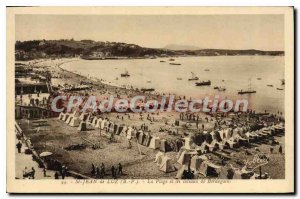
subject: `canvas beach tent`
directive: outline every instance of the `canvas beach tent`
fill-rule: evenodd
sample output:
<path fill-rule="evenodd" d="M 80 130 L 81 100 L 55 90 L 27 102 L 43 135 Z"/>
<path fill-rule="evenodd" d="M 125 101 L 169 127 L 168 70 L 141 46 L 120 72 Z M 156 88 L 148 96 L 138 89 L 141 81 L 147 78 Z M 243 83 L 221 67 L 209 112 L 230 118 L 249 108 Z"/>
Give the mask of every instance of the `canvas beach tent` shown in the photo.
<path fill-rule="evenodd" d="M 151 142 L 150 140 L 149 148 L 154 149 L 158 149 L 160 146 L 160 138 L 158 137 L 152 137 Z"/>
<path fill-rule="evenodd" d="M 167 152 L 167 141 L 164 139 L 162 139 L 160 143 L 160 147 L 159 150 L 163 152 Z"/>
<path fill-rule="evenodd" d="M 113 133 L 114 131 L 114 123 L 113 122 L 109 122 L 108 127 L 108 131 L 109 133 Z"/>
<path fill-rule="evenodd" d="M 104 125 L 103 129 L 106 131 L 109 131 L 109 121 L 108 120 L 104 120 Z"/>
<path fill-rule="evenodd" d="M 139 131 L 138 139 L 138 143 L 142 145 L 145 138 L 145 135 L 143 131 Z"/>
<path fill-rule="evenodd" d="M 178 171 L 176 175 L 175 179 L 182 179 L 183 174 L 185 170 L 188 170 L 188 165 L 183 165 Z"/>
<path fill-rule="evenodd" d="M 97 117 L 93 117 L 91 124 L 91 125 L 95 127 L 97 123 Z"/>
<path fill-rule="evenodd" d="M 123 127 L 120 133 L 120 135 L 122 135 L 126 136 L 127 132 L 127 131 L 129 127 L 128 127 L 125 125 L 123 125 Z"/>
<path fill-rule="evenodd" d="M 61 120 L 63 119 L 64 115 L 64 113 L 62 111 L 59 115 L 58 119 Z"/>
<path fill-rule="evenodd" d="M 102 129 L 100 130 L 103 130 L 105 126 L 106 119 L 103 119 L 101 122 L 100 128 Z"/>
<path fill-rule="evenodd" d="M 190 153 L 186 150 L 184 150 L 180 155 L 180 156 L 177 161 L 179 164 L 184 165 L 189 163 L 190 159 L 192 154 Z"/>
<path fill-rule="evenodd" d="M 192 137 L 185 137 L 184 139 L 183 137 L 184 143 L 184 148 L 187 149 L 192 149 L 192 146 L 191 146 L 193 142 L 191 138 Z"/>
<path fill-rule="evenodd" d="M 172 159 L 170 157 L 166 156 L 164 156 L 162 160 L 162 162 L 159 168 L 159 170 L 164 172 L 167 173 L 175 171 L 175 168 L 172 162 Z"/>
<path fill-rule="evenodd" d="M 220 175 L 221 169 L 222 167 L 215 164 L 207 160 L 208 161 L 203 161 L 199 169 L 199 173 L 206 177 L 210 176 L 213 177 L 218 177 Z"/>
<path fill-rule="evenodd" d="M 254 142 L 255 141 L 257 136 L 254 135 L 249 132 L 245 133 L 246 136 L 249 141 L 250 142 Z"/>
<path fill-rule="evenodd" d="M 202 163 L 203 162 L 208 160 L 208 159 L 205 155 L 197 156 L 199 155 L 194 155 L 191 160 L 191 163 L 190 168 L 195 171 L 198 171 L 199 170 Z"/>
<path fill-rule="evenodd" d="M 65 113 L 63 116 L 62 120 L 65 121 L 67 120 L 70 115 L 69 113 Z"/>
<path fill-rule="evenodd" d="M 70 115 L 65 122 L 67 124 L 69 124 L 72 119 L 74 116 L 72 115 Z"/>
<path fill-rule="evenodd" d="M 222 140 L 219 132 L 217 131 L 213 131 L 210 133 L 212 137 L 212 141 L 217 140 L 215 141 L 220 142 Z"/>
<path fill-rule="evenodd" d="M 113 133 L 116 134 L 118 133 L 119 125 L 115 123 L 113 127 Z"/>
<path fill-rule="evenodd" d="M 266 127 L 262 129 L 262 133 L 267 134 L 269 136 L 273 135 L 272 134 L 271 130 L 269 129 L 271 128 Z"/>
<path fill-rule="evenodd" d="M 87 130 L 86 126 L 86 122 L 82 121 L 81 121 L 78 128 L 78 131 L 86 131 Z"/>
<path fill-rule="evenodd" d="M 116 135 L 120 135 L 123 130 L 125 127 L 125 126 L 126 125 L 123 124 L 119 125 Z"/>
<path fill-rule="evenodd" d="M 147 133 L 146 132 L 145 137 L 143 141 L 143 145 L 147 147 L 148 147 L 152 138 L 153 137 L 149 134 L 151 133 Z"/>
<path fill-rule="evenodd" d="M 222 168 L 221 166 L 220 172 L 219 179 L 233 179 L 234 174 L 234 170 L 231 168 L 226 167 L 228 166 L 223 166 Z"/>
<path fill-rule="evenodd" d="M 132 127 L 128 127 L 127 131 L 126 132 L 126 136 L 128 140 L 133 139 L 131 138 L 135 136 L 133 136 L 134 129 L 133 131 Z"/>
<path fill-rule="evenodd" d="M 212 152 L 216 150 L 217 150 L 215 143 L 216 145 L 216 141 L 212 141 L 211 144 L 210 144 L 205 141 L 206 142 L 203 142 L 201 146 L 207 151 Z"/>
<path fill-rule="evenodd" d="M 203 134 L 204 134 L 205 142 L 209 144 L 210 143 L 211 143 L 213 139 L 211 134 L 206 131 L 204 131 Z"/>
<path fill-rule="evenodd" d="M 249 143 L 248 139 L 242 138 L 241 136 L 237 135 L 236 135 L 234 139 L 238 144 L 240 146 L 245 146 L 249 144 Z"/>
<path fill-rule="evenodd" d="M 79 117 L 80 120 L 84 120 L 85 118 L 85 113 L 81 113 Z"/>
<path fill-rule="evenodd" d="M 161 165 L 163 157 L 164 157 L 164 152 L 163 154 L 160 150 L 156 155 L 154 162 L 159 166 Z"/>
<path fill-rule="evenodd" d="M 98 118 L 96 121 L 95 129 L 96 128 L 101 128 L 101 126 L 102 118 Z"/>
<path fill-rule="evenodd" d="M 73 127 L 78 127 L 80 125 L 81 119 L 80 121 L 79 117 L 72 117 L 71 121 L 70 121 L 69 125 Z"/>
<path fill-rule="evenodd" d="M 237 148 L 238 147 L 238 143 L 231 137 L 230 139 L 226 140 L 225 145 L 227 148 Z"/>
<path fill-rule="evenodd" d="M 202 146 L 196 146 L 194 150 L 197 151 L 198 154 L 205 154 L 207 152 L 204 146 L 205 145 L 200 145 Z"/>

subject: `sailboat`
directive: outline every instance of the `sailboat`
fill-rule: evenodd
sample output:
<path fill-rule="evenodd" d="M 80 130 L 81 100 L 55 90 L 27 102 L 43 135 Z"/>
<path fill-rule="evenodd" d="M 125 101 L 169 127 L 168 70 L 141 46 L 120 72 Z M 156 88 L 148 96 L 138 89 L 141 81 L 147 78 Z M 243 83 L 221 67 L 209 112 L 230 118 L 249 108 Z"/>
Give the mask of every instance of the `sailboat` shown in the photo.
<path fill-rule="evenodd" d="M 247 90 L 243 90 L 237 91 L 239 92 L 237 93 L 242 95 L 243 94 L 247 94 L 256 93 L 256 91 L 251 88 L 251 79 L 249 79 L 249 86 Z"/>
<path fill-rule="evenodd" d="M 121 77 L 129 77 L 130 76 L 127 70 L 123 73 L 121 73 Z"/>
<path fill-rule="evenodd" d="M 191 71 L 192 77 L 188 79 L 188 81 L 199 80 L 199 78 L 192 72 Z"/>

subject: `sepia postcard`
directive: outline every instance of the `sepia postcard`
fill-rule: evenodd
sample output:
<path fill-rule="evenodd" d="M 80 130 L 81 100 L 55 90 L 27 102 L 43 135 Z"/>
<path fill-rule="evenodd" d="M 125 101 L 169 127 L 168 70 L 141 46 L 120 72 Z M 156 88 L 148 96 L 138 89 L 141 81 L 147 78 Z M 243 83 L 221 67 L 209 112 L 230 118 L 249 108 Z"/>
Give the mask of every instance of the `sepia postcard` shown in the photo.
<path fill-rule="evenodd" d="M 294 193 L 294 13 L 294 7 L 7 7 L 7 192 L 12 193 Z"/>

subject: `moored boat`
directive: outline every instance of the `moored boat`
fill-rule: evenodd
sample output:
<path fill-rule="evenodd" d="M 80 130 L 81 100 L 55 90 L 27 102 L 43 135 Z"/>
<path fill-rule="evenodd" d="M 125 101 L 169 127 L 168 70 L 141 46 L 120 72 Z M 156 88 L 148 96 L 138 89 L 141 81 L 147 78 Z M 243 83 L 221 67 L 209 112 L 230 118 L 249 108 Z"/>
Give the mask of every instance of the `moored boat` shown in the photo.
<path fill-rule="evenodd" d="M 249 79 L 249 83 L 248 88 L 247 90 L 242 90 L 242 89 L 238 91 L 238 94 L 242 95 L 245 94 L 249 94 L 256 93 L 256 91 L 251 88 L 251 79 Z"/>
<path fill-rule="evenodd" d="M 188 79 L 188 81 L 192 81 L 199 80 L 199 78 L 192 72 L 191 71 L 192 77 Z"/>
<path fill-rule="evenodd" d="M 129 71 L 125 71 L 125 72 L 121 74 L 121 77 L 129 77 L 131 75 L 127 72 Z"/>
<path fill-rule="evenodd" d="M 254 90 L 244 90 L 246 91 L 241 90 L 237 92 L 239 93 L 237 94 L 247 94 L 256 93 L 256 91 Z"/>
<path fill-rule="evenodd" d="M 211 85 L 211 81 L 209 79 L 208 81 L 196 82 L 195 85 L 198 86 L 210 86 Z"/>

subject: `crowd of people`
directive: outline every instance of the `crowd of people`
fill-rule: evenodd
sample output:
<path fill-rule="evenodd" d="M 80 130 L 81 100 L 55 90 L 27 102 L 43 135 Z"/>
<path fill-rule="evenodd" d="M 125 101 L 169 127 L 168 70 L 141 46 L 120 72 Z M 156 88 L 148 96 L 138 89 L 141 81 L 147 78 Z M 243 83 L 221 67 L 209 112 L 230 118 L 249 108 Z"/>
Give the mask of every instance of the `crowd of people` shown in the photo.
<path fill-rule="evenodd" d="M 123 168 L 120 162 L 117 166 L 112 165 L 110 169 L 110 173 L 106 171 L 106 169 L 104 163 L 101 164 L 100 168 L 92 163 L 91 168 L 91 176 L 97 179 L 105 178 L 106 175 L 112 175 L 110 176 L 114 179 L 116 179 L 124 174 L 123 172 Z"/>

